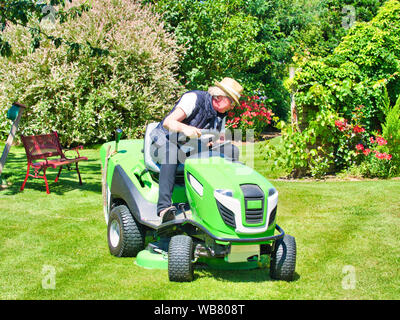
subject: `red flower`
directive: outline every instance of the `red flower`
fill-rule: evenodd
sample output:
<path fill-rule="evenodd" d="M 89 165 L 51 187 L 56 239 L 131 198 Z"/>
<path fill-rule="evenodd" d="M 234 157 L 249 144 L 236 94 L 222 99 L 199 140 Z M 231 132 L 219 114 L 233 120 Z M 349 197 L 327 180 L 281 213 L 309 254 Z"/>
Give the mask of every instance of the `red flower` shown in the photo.
<path fill-rule="evenodd" d="M 336 120 L 335 123 L 336 127 L 341 131 L 344 131 L 346 128 L 347 124 L 347 120 L 342 121 L 338 120 Z"/>
<path fill-rule="evenodd" d="M 356 147 L 356 149 L 361 151 L 364 150 L 364 146 L 361 144 L 357 144 Z"/>
<path fill-rule="evenodd" d="M 373 137 L 370 137 L 369 139 L 372 144 L 376 142 L 375 141 Z"/>
<path fill-rule="evenodd" d="M 336 119 L 335 124 L 337 127 L 341 127 L 343 125 L 342 121 L 337 120 Z"/>
<path fill-rule="evenodd" d="M 355 127 L 354 125 L 353 132 L 356 133 L 361 133 L 365 132 L 365 129 L 357 125 Z"/>
<path fill-rule="evenodd" d="M 363 150 L 364 155 L 366 156 L 372 151 L 368 148 L 367 148 Z"/>

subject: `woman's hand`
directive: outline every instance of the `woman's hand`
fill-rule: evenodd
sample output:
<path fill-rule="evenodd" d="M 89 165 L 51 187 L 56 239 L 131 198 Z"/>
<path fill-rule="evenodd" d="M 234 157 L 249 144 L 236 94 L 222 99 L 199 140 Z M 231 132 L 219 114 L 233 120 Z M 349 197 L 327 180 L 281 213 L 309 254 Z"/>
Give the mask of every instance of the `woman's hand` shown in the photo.
<path fill-rule="evenodd" d="M 190 138 L 199 138 L 201 135 L 201 130 L 195 127 L 186 125 L 181 126 L 183 127 L 181 132 L 186 136 Z"/>
<path fill-rule="evenodd" d="M 178 107 L 170 115 L 166 117 L 163 124 L 166 129 L 173 132 L 180 132 L 190 138 L 197 138 L 201 136 L 201 132 L 198 128 L 184 124 L 184 123 L 181 122 L 186 118 L 186 115 L 182 109 Z"/>

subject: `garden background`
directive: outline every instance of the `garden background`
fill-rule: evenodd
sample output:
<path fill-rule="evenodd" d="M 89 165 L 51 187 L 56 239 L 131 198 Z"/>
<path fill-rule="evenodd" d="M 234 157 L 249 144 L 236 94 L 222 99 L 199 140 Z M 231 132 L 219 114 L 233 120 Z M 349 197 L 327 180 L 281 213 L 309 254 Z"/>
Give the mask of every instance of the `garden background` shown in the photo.
<path fill-rule="evenodd" d="M 275 158 L 277 166 L 286 168 L 288 174 L 294 177 L 311 176 L 318 177 L 345 172 L 356 176 L 373 177 L 390 177 L 398 175 L 400 170 L 399 139 L 400 53 L 399 40 L 400 36 L 399 1 L 360 1 L 249 0 L 209 1 L 133 1 L 112 0 L 106 1 L 38 1 L 36 7 L 27 5 L 36 1 L 12 1 L 2 4 L 0 50 L 2 54 L 0 76 L 0 138 L 4 141 L 10 128 L 5 112 L 15 100 L 31 106 L 21 125 L 23 134 L 34 134 L 55 130 L 59 132 L 63 143 L 69 145 L 102 143 L 111 139 L 116 128 L 123 128 L 128 138 L 142 137 L 147 122 L 161 120 L 182 93 L 191 89 L 204 89 L 226 76 L 236 78 L 245 87 L 245 95 L 239 108 L 229 113 L 228 128 L 254 129 L 257 139 L 265 131 L 277 130 L 283 135 L 280 148 L 265 148 L 265 159 Z"/>
<path fill-rule="evenodd" d="M 109 293 L 116 263 L 98 243 L 105 244 L 101 204 L 99 145 L 114 138 L 115 129 L 122 128 L 126 138 L 142 138 L 147 122 L 160 121 L 183 92 L 193 89 L 204 89 L 226 76 L 236 78 L 246 88 L 240 106 L 228 114 L 227 127 L 234 129 L 253 129 L 256 137 L 254 167 L 266 177 L 273 180 L 281 194 L 279 220 L 295 235 L 299 245 L 298 279 L 293 285 L 268 283 L 267 290 L 272 298 L 387 298 L 398 298 L 399 228 L 400 122 L 400 5 L 399 0 L 290 0 L 198 0 L 131 1 L 127 0 L 71 1 L 53 0 L 49 1 L 0 1 L 0 141 L 6 141 L 11 125 L 6 112 L 15 101 L 28 105 L 17 134 L 38 134 L 57 130 L 64 146 L 86 145 L 90 161 L 81 167 L 85 184 L 81 190 L 72 182 L 49 187 L 56 191 L 44 200 L 40 183 L 33 182 L 21 195 L 17 190 L 23 178 L 26 162 L 18 136 L 2 175 L 8 188 L 0 192 L 2 254 L 2 298 L 77 298 L 78 288 L 67 282 L 70 275 L 82 287 L 96 287 Z M 204 298 L 266 298 L 262 283 L 268 278 L 261 272 L 249 277 L 241 273 L 228 276 L 203 272 L 193 286 L 202 288 L 215 281 L 226 281 L 231 291 L 244 289 L 243 294 L 228 295 L 224 292 L 207 293 Z M 164 274 L 150 282 L 156 289 L 144 292 L 132 281 L 122 284 L 127 275 L 117 282 L 125 289 L 111 298 L 166 298 L 161 285 Z M 39 280 L 42 276 L 39 270 L 45 264 L 56 265 L 61 286 L 66 285 L 67 291 L 43 291 Z M 355 290 L 342 290 L 343 265 L 360 266 L 368 262 Z M 101 286 L 103 273 L 96 271 L 105 260 L 110 274 Z M 175 293 L 170 298 L 191 297 L 191 287 L 180 288 L 182 295 Z M 85 289 L 82 298 L 106 297 Z M 31 272 L 39 282 L 25 286 Z M 319 278 L 327 286 L 313 292 Z M 121 268 L 132 268 L 131 261 L 124 261 Z M 24 263 L 28 274 L 17 273 Z M 70 240 L 58 238 L 63 232 L 70 236 Z M 139 271 L 144 280 L 150 275 L 145 271 Z M 290 183 L 288 178 L 308 178 Z M 274 131 L 274 140 L 263 139 Z M 71 203 L 71 196 L 77 199 L 78 207 Z M 138 290 L 134 296 L 130 295 L 133 286 Z M 81 264 L 74 261 L 77 252 Z M 256 283 L 254 291 L 249 288 Z"/>

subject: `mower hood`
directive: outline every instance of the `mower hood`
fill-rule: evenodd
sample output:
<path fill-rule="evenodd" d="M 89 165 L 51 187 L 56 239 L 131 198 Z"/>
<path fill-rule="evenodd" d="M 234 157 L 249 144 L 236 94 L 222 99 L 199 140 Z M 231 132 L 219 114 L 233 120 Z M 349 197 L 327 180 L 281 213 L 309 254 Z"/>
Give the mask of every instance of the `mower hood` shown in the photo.
<path fill-rule="evenodd" d="M 251 168 L 238 162 L 229 161 L 221 157 L 211 157 L 209 158 L 190 158 L 185 161 L 185 181 L 187 197 L 195 219 L 213 233 L 218 233 L 222 236 L 238 235 L 245 237 L 252 236 L 256 237 L 269 235 L 273 234 L 275 226 L 274 222 L 277 204 L 278 194 L 276 190 L 268 180 Z"/>

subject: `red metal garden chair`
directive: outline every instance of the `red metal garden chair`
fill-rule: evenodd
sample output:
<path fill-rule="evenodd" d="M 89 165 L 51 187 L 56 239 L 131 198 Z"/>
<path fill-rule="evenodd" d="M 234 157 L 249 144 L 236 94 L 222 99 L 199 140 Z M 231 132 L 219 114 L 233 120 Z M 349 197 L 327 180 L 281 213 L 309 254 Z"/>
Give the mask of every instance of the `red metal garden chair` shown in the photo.
<path fill-rule="evenodd" d="M 78 166 L 78 162 L 89 158 L 80 156 L 78 149 L 83 149 L 83 145 L 69 150 L 63 150 L 60 144 L 57 132 L 54 132 L 50 134 L 27 136 L 20 135 L 25 149 L 28 162 L 27 167 L 27 172 L 23 183 L 19 191 L 23 191 L 28 178 L 29 177 L 44 179 L 46 187 L 47 194 L 50 193 L 47 180 L 46 171 L 49 168 L 55 168 L 59 167 L 59 169 L 55 182 L 57 182 L 63 166 L 67 166 L 69 171 L 71 168 L 71 164 L 75 163 L 75 169 L 78 175 L 80 186 L 82 182 Z M 63 152 L 72 151 L 73 149 L 78 155 L 74 158 L 67 158 Z M 34 174 L 30 174 L 30 170 L 31 166 L 34 170 Z M 41 170 L 43 170 L 43 176 L 39 175 Z"/>

